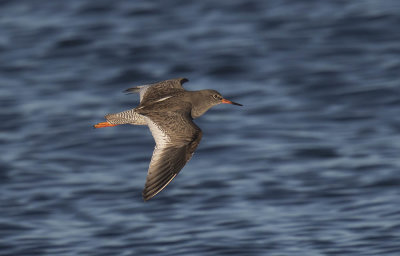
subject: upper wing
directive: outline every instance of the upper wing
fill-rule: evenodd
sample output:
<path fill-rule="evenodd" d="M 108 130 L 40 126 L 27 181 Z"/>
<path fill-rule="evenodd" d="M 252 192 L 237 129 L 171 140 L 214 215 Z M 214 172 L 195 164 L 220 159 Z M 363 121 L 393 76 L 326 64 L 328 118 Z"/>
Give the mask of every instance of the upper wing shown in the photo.
<path fill-rule="evenodd" d="M 202 135 L 200 128 L 196 126 L 188 116 L 188 115 L 175 112 L 167 112 L 162 115 L 148 115 L 149 120 L 148 124 L 152 134 L 156 142 L 156 146 L 153 153 L 149 168 L 145 186 L 143 192 L 143 197 L 146 201 L 152 198 L 169 184 L 190 159 L 198 145 L 201 139 Z M 174 122 L 169 122 L 171 120 Z"/>
<path fill-rule="evenodd" d="M 176 78 L 178 79 L 173 79 L 167 80 L 152 84 L 139 86 L 131 88 L 130 88 L 124 91 L 127 93 L 140 93 L 140 102 L 143 102 L 148 101 L 146 102 L 154 101 L 169 95 L 172 91 L 180 90 L 184 90 L 183 86 L 182 88 L 183 83 L 187 82 L 189 80 L 185 78 Z"/>

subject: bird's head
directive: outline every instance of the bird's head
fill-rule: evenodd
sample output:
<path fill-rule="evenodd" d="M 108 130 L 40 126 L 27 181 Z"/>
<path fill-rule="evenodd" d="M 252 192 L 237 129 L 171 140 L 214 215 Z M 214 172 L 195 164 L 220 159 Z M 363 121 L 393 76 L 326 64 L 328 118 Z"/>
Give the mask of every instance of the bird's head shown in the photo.
<path fill-rule="evenodd" d="M 222 103 L 227 104 L 231 104 L 240 106 L 244 106 L 243 105 L 226 99 L 217 91 L 215 90 L 205 90 L 204 92 L 208 102 L 209 102 L 213 105 L 222 104 Z"/>

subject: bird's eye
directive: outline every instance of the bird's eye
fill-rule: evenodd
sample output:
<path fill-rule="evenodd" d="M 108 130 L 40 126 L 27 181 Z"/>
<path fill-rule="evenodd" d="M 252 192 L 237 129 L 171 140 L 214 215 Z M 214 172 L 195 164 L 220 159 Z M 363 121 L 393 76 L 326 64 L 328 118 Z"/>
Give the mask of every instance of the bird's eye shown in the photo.
<path fill-rule="evenodd" d="M 218 94 L 214 94 L 213 97 L 215 99 L 216 99 L 220 100 L 221 98 Z"/>

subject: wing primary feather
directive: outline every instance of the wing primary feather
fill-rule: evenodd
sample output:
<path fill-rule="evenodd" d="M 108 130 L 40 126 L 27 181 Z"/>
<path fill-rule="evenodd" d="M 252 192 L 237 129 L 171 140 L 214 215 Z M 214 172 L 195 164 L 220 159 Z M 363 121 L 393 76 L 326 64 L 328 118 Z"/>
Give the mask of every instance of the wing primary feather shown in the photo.
<path fill-rule="evenodd" d="M 147 201 L 156 195 L 160 192 L 175 178 L 177 174 L 174 174 L 168 182 L 167 182 L 161 187 L 157 190 L 155 191 L 157 192 L 150 193 L 146 190 L 143 191 L 143 198 L 146 202 Z"/>
<path fill-rule="evenodd" d="M 160 188 L 161 187 L 170 180 L 172 180 L 170 179 L 176 175 L 177 174 L 168 173 L 168 175 L 164 176 L 165 177 L 159 179 L 155 182 L 148 186 L 146 186 L 146 191 L 148 192 L 152 192 L 156 190 L 159 190 Z"/>
<path fill-rule="evenodd" d="M 174 174 L 168 171 L 163 171 L 165 172 L 160 172 L 160 175 L 148 179 L 148 184 L 147 182 L 146 188 L 149 189 L 153 188 L 153 187 Z"/>

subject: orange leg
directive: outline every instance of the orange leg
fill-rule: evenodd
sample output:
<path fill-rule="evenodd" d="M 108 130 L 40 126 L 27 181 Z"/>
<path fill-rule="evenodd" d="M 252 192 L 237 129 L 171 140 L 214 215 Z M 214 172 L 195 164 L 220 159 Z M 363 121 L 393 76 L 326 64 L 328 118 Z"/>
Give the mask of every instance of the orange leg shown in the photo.
<path fill-rule="evenodd" d="M 95 125 L 94 124 L 94 128 L 100 128 L 109 127 L 116 126 L 119 124 L 112 124 L 108 122 L 102 122 L 100 123 L 99 123 Z"/>

